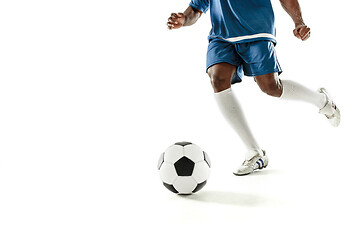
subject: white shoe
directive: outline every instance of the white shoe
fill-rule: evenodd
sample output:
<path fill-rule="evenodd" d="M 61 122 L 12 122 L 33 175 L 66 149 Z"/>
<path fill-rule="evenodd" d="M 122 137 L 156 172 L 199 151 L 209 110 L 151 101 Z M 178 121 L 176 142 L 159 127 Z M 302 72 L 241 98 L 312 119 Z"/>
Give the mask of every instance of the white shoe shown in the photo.
<path fill-rule="evenodd" d="M 341 118 L 340 115 L 340 111 L 339 109 L 333 101 L 329 94 L 326 90 L 325 88 L 322 88 L 318 89 L 318 92 L 325 94 L 327 101 L 327 102 L 324 107 L 319 110 L 319 113 L 325 115 L 326 119 L 327 117 L 331 125 L 335 127 L 339 126 Z"/>
<path fill-rule="evenodd" d="M 262 151 L 263 153 L 262 155 L 258 154 L 253 157 L 249 159 L 244 161 L 242 165 L 236 169 L 233 173 L 238 176 L 246 175 L 251 173 L 255 170 L 259 169 L 266 168 L 268 164 L 268 156 L 267 158 L 266 153 L 263 149 Z"/>

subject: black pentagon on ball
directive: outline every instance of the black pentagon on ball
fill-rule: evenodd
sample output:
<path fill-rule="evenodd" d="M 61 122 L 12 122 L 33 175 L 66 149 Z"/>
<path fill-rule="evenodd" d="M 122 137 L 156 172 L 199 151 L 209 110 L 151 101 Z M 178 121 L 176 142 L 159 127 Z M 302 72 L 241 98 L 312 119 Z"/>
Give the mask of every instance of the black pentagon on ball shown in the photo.
<path fill-rule="evenodd" d="M 194 190 L 193 189 L 192 193 L 195 193 L 200 190 L 205 186 L 207 181 L 206 180 L 203 182 L 198 184 Z"/>
<path fill-rule="evenodd" d="M 210 159 L 205 151 L 203 151 L 204 159 L 207 164 L 208 164 L 209 168 L 211 167 L 211 163 Z"/>
<path fill-rule="evenodd" d="M 166 153 L 162 153 L 160 156 L 158 163 L 158 169 L 159 171 L 161 167 L 164 162 L 164 154 Z"/>
<path fill-rule="evenodd" d="M 169 190 L 175 193 L 179 193 L 174 187 L 173 185 L 168 184 L 164 182 L 163 181 L 163 185 Z"/>
<path fill-rule="evenodd" d="M 175 143 L 175 145 L 179 145 L 185 147 L 187 145 L 193 144 L 190 142 L 182 141 L 184 142 L 179 142 Z"/>
<path fill-rule="evenodd" d="M 185 156 L 179 159 L 179 160 L 175 162 L 174 166 L 178 176 L 191 176 L 193 172 L 195 164 L 193 161 Z"/>

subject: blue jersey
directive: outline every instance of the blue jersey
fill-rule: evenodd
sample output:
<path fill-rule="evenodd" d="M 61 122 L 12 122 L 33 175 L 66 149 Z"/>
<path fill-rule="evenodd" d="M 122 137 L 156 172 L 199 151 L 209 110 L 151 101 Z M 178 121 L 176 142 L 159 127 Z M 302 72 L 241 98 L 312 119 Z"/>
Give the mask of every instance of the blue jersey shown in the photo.
<path fill-rule="evenodd" d="M 209 40 L 216 38 L 230 42 L 234 42 L 238 43 L 255 41 L 260 40 L 270 40 L 276 44 L 275 34 L 275 21 L 273 9 L 270 0 L 191 0 L 189 5 L 194 8 L 206 13 L 209 8 L 212 25 L 212 28 L 209 35 Z"/>

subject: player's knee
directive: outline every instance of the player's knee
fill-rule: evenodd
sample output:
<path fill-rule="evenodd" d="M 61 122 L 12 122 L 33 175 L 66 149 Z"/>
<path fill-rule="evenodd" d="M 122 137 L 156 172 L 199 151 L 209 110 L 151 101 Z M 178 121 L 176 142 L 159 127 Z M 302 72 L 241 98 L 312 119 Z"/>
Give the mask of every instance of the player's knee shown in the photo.
<path fill-rule="evenodd" d="M 260 86 L 261 90 L 265 93 L 271 96 L 278 97 L 281 95 L 282 91 L 281 85 L 278 83 L 274 81 L 273 82 L 267 83 Z"/>
<path fill-rule="evenodd" d="M 231 81 L 230 77 L 222 74 L 212 73 L 213 72 L 208 72 L 208 74 L 210 78 L 212 86 L 215 92 L 219 92 L 229 88 L 231 85 Z"/>
<path fill-rule="evenodd" d="M 278 97 L 280 97 L 282 93 L 282 88 L 280 80 L 279 80 L 276 78 L 265 78 L 259 79 L 255 78 L 261 90 L 265 93 L 271 96 Z"/>

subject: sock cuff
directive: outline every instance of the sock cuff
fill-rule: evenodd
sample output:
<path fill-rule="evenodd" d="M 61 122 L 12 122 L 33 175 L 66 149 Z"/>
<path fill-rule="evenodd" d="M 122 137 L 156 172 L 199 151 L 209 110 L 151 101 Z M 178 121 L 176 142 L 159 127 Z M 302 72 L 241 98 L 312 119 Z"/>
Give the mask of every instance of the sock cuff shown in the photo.
<path fill-rule="evenodd" d="M 232 88 L 231 87 L 229 88 L 224 90 L 220 92 L 214 93 L 215 96 L 221 95 L 225 94 L 230 93 L 232 92 Z"/>

